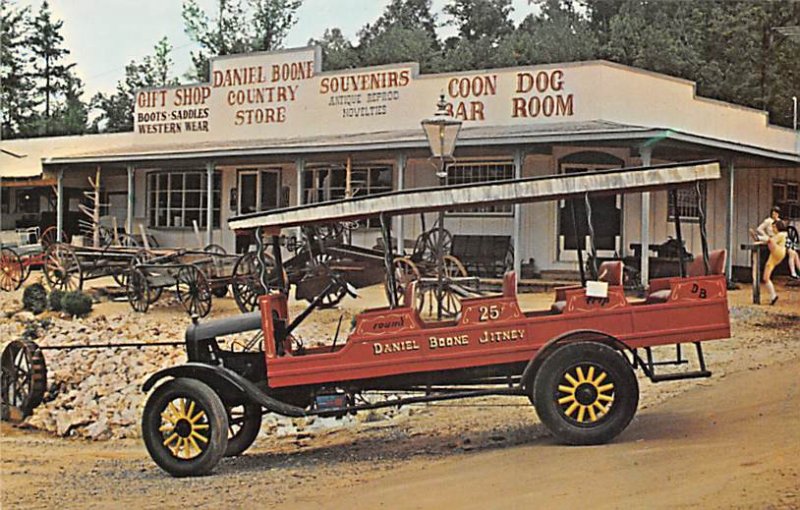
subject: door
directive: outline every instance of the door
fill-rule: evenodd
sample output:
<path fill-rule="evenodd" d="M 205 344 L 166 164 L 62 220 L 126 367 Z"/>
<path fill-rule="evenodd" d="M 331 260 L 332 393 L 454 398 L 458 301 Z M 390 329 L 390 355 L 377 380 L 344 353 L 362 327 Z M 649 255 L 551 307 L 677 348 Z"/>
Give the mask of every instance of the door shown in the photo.
<path fill-rule="evenodd" d="M 280 170 L 275 169 L 253 170 L 239 170 L 238 179 L 238 214 L 246 214 L 274 209 L 280 206 Z"/>
<path fill-rule="evenodd" d="M 585 197 L 559 201 L 558 222 L 558 261 L 577 261 L 577 243 L 581 243 L 581 247 L 586 253 L 590 253 L 589 225 Z M 594 242 L 598 257 L 616 257 L 620 252 L 622 195 L 590 196 L 590 203 L 592 225 L 594 232 Z M 607 165 L 594 165 L 580 164 L 570 165 L 564 164 L 561 169 L 564 174 L 584 173 L 609 168 Z M 574 222 L 572 210 L 574 206 Z M 577 227 L 577 239 L 575 233 Z"/>

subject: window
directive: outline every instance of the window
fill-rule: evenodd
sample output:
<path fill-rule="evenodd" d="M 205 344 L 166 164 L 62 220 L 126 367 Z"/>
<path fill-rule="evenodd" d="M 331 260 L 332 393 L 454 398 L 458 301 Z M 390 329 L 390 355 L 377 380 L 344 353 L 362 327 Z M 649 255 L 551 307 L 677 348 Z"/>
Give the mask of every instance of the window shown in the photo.
<path fill-rule="evenodd" d="M 238 208 L 239 214 L 244 214 L 274 209 L 281 206 L 280 169 L 260 170 L 240 169 L 238 175 Z"/>
<path fill-rule="evenodd" d="M 41 212 L 41 200 L 42 192 L 40 188 L 22 188 L 16 190 L 16 213 L 37 213 Z"/>
<path fill-rule="evenodd" d="M 195 171 L 164 171 L 148 172 L 147 180 L 148 226 L 153 227 L 164 227 L 191 228 L 196 221 L 199 227 L 206 227 L 207 181 L 205 169 Z M 221 178 L 219 172 L 215 172 L 213 186 L 213 226 L 218 227 L 220 223 L 220 198 Z"/>
<path fill-rule="evenodd" d="M 333 166 L 315 167 L 307 168 L 303 173 L 303 203 L 308 204 L 336 200 L 345 198 L 346 190 L 346 167 L 337 165 Z M 392 191 L 392 167 L 379 165 L 366 165 L 362 166 L 353 166 L 351 170 L 351 191 L 353 197 L 357 197 L 382 193 Z M 372 218 L 367 221 L 367 226 L 371 228 L 380 226 L 379 219 Z"/>
<path fill-rule="evenodd" d="M 702 206 L 707 218 L 706 200 L 707 194 L 705 185 L 701 189 L 702 197 L 699 204 L 697 197 L 697 190 L 695 187 L 679 188 L 677 191 L 677 203 L 681 221 L 695 222 L 699 222 L 700 218 L 700 204 Z M 675 212 L 672 198 L 670 193 L 667 194 L 668 206 L 668 221 L 674 221 L 675 217 Z"/>
<path fill-rule="evenodd" d="M 513 162 L 482 162 L 456 163 L 448 167 L 446 183 L 448 186 L 455 185 L 507 180 L 514 178 L 514 167 Z M 449 214 L 463 215 L 484 214 L 511 215 L 513 210 L 511 204 L 502 204 L 500 205 L 489 205 L 450 211 Z"/>
<path fill-rule="evenodd" d="M 778 180 L 773 180 L 773 206 L 779 207 L 781 211 L 781 217 L 785 219 L 794 220 L 800 219 L 800 182 L 796 181 Z"/>

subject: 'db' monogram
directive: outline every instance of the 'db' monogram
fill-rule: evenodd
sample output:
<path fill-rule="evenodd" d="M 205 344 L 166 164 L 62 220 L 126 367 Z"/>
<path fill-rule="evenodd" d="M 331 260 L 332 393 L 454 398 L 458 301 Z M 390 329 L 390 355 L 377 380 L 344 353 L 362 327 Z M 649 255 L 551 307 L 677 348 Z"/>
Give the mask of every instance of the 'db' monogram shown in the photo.
<path fill-rule="evenodd" d="M 703 299 L 707 298 L 707 291 L 705 288 L 701 288 L 697 283 L 694 283 L 691 290 L 692 294 L 698 294 L 701 299 Z"/>

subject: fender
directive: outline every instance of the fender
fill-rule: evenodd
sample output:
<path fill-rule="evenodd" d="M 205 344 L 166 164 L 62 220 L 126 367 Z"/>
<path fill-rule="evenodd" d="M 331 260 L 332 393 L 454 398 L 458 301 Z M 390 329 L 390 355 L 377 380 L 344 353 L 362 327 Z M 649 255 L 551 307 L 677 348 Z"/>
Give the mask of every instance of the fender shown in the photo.
<path fill-rule="evenodd" d="M 146 380 L 142 388 L 144 392 L 149 392 L 157 382 L 167 377 L 176 378 L 189 378 L 198 380 L 206 384 L 219 394 L 242 396 L 246 400 L 257 403 L 275 413 L 291 417 L 302 417 L 307 415 L 302 408 L 285 403 L 269 396 L 255 384 L 237 373 L 231 370 L 221 366 L 193 362 L 189 362 L 184 364 L 160 370 Z"/>
<path fill-rule="evenodd" d="M 576 330 L 564 333 L 551 339 L 540 348 L 528 363 L 523 373 L 520 385 L 529 395 L 532 388 L 532 383 L 539 368 L 545 359 L 562 344 L 581 341 L 593 341 L 605 344 L 620 351 L 633 350 L 626 344 L 617 338 L 600 331 L 599 330 Z"/>

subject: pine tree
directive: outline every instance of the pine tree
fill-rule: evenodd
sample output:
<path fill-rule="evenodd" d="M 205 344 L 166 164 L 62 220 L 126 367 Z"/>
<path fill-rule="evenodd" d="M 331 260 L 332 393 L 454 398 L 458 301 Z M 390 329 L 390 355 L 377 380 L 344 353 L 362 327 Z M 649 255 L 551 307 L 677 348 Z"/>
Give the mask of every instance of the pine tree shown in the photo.
<path fill-rule="evenodd" d="M 8 0 L 0 0 L 0 139 L 13 138 L 23 133 L 29 122 L 36 103 L 31 92 L 32 85 L 27 63 L 26 40 L 28 36 L 27 31 L 29 27 L 29 8 L 14 8 Z"/>
<path fill-rule="evenodd" d="M 51 121 L 53 116 L 54 108 L 57 99 L 64 96 L 68 90 L 71 71 L 75 64 L 65 64 L 64 59 L 71 52 L 63 46 L 63 37 L 60 32 L 63 25 L 63 20 L 53 21 L 48 1 L 44 0 L 36 17 L 32 22 L 31 34 L 27 42 L 30 51 L 34 72 L 34 93 L 44 106 L 39 115 L 38 126 L 38 134 L 55 134 Z"/>

